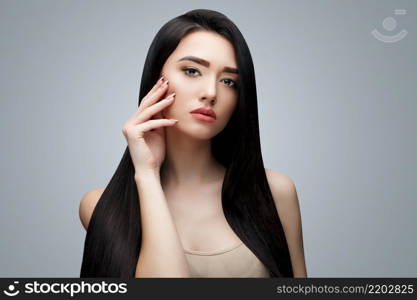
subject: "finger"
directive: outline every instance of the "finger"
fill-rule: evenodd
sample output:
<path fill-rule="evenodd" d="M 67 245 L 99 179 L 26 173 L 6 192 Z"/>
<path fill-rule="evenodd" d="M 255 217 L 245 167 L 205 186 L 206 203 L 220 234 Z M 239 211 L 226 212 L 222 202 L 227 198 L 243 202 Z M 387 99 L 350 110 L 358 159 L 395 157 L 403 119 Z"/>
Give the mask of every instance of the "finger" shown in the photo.
<path fill-rule="evenodd" d="M 151 94 L 162 85 L 164 81 L 163 82 L 164 76 L 162 76 L 156 83 L 152 88 L 147 94 L 144 98 Z"/>
<path fill-rule="evenodd" d="M 150 120 L 140 124 L 139 126 L 138 124 L 138 129 L 140 132 L 139 137 L 143 137 L 143 133 L 144 133 L 153 129 L 156 129 L 162 127 L 168 126 L 172 126 L 176 124 L 177 120 L 173 119 L 157 119 L 155 120 Z"/>
<path fill-rule="evenodd" d="M 167 90 L 168 85 L 168 81 L 165 81 L 163 84 L 152 93 L 151 93 L 147 96 L 143 98 L 141 103 L 137 111 L 138 113 L 142 111 L 156 102 L 163 97 Z"/>
<path fill-rule="evenodd" d="M 164 82 L 164 76 L 162 76 L 151 89 L 143 98 L 138 108 L 140 108 L 140 106 L 143 102 L 143 99 L 145 99 L 151 95 L 158 89 L 159 89 Z"/>
<path fill-rule="evenodd" d="M 164 80 L 163 82 L 164 76 L 162 76 L 157 82 L 143 99 L 144 99 L 147 97 L 148 97 L 153 93 L 159 89 L 164 82 Z M 142 101 L 137 110 L 129 117 L 128 122 L 129 122 L 135 119 L 136 118 L 138 113 L 143 110 L 142 107 L 143 100 Z"/>
<path fill-rule="evenodd" d="M 143 109 L 151 105 L 160 99 L 164 96 L 168 89 L 168 85 L 169 81 L 167 80 L 166 80 L 156 89 L 151 93 L 145 97 L 143 99 L 141 103 Z"/>
<path fill-rule="evenodd" d="M 135 124 L 141 123 L 150 119 L 157 114 L 161 114 L 161 111 L 168 106 L 174 102 L 175 98 L 175 93 L 173 93 L 166 98 L 148 107 L 140 113 L 138 114 L 137 115 L 134 121 Z"/>

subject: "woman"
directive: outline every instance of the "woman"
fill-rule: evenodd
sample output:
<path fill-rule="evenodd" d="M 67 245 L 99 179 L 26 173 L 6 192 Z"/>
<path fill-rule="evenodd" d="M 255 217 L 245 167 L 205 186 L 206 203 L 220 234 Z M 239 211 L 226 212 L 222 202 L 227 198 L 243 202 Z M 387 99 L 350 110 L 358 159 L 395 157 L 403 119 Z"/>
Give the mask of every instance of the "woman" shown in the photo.
<path fill-rule="evenodd" d="M 191 11 L 168 22 L 159 30 L 150 47 L 143 70 L 138 109 L 125 123 L 122 130 L 128 144 L 119 166 L 105 189 L 96 189 L 85 194 L 80 203 L 80 219 L 87 231 L 80 277 L 306 277 L 299 206 L 295 187 L 292 181 L 282 173 L 264 168 L 260 147 L 254 67 L 248 47 L 238 28 L 224 15 L 214 11 L 201 9 Z"/>

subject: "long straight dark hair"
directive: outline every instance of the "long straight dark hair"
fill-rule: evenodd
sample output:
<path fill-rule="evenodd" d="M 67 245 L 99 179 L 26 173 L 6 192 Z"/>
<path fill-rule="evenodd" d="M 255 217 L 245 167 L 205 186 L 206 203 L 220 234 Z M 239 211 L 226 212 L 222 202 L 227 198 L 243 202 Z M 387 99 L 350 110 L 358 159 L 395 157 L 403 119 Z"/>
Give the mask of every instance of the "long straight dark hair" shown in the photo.
<path fill-rule="evenodd" d="M 203 9 L 190 11 L 167 22 L 157 33 L 149 49 L 143 70 L 139 96 L 139 105 L 141 100 L 149 91 L 158 79 L 165 61 L 176 48 L 183 37 L 192 32 L 205 30 L 217 33 L 228 39 L 233 44 L 241 81 L 238 87 L 239 96 L 236 108 L 225 128 L 212 139 L 212 153 L 216 160 L 226 168 L 221 194 L 224 214 L 229 225 L 246 246 L 253 252 L 269 271 L 271 277 L 294 277 L 287 243 L 283 229 L 266 176 L 261 151 L 258 119 L 257 98 L 254 69 L 250 51 L 241 33 L 234 23 L 224 15 L 215 11 Z M 80 277 L 106 277 L 129 278 L 134 277 L 141 246 L 141 228 L 140 205 L 134 174 L 134 167 L 127 146 L 115 173 L 106 187 L 93 212 L 86 235 Z"/>

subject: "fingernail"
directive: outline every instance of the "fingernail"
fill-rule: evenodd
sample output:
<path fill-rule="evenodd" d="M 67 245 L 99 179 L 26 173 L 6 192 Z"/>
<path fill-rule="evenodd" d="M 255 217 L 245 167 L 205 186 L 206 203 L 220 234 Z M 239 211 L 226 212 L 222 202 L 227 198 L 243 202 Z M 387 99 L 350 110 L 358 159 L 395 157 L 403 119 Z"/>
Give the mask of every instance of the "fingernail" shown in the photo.
<path fill-rule="evenodd" d="M 171 121 L 175 122 L 179 121 L 175 119 L 170 119 Z"/>
<path fill-rule="evenodd" d="M 161 84 L 163 80 L 164 76 L 163 76 L 158 80 L 157 84 Z"/>

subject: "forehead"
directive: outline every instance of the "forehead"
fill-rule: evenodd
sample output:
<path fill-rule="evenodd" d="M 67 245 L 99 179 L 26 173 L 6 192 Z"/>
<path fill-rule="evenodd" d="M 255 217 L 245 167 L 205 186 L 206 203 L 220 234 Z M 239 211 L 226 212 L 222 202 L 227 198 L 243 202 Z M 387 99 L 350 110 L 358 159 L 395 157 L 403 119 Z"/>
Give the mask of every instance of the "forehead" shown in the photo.
<path fill-rule="evenodd" d="M 195 56 L 207 60 L 215 66 L 221 67 L 225 66 L 237 68 L 236 60 L 232 43 L 222 36 L 214 32 L 198 31 L 186 35 L 180 42 L 174 52 L 170 55 L 169 60 L 175 63 L 181 58 L 185 56 Z"/>

